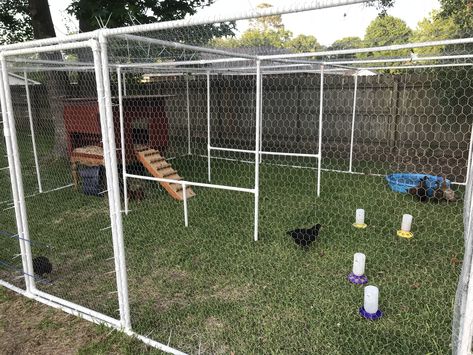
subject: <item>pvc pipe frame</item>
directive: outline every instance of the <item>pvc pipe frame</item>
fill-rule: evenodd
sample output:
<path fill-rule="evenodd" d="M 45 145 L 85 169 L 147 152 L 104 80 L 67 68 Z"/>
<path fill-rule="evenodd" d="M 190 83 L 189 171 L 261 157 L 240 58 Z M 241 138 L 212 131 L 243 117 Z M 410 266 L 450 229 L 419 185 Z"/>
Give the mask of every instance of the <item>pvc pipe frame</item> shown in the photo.
<path fill-rule="evenodd" d="M 320 99 L 319 116 L 318 139 L 318 159 L 317 182 L 317 197 L 321 196 L 320 195 L 321 183 L 320 185 L 321 179 L 322 156 L 322 134 L 323 116 L 323 112 L 324 104 L 323 106 L 324 94 L 324 72 L 325 66 L 323 65 L 321 66 L 320 81 Z"/>
<path fill-rule="evenodd" d="M 139 340 L 148 345 L 168 353 L 179 355 L 185 355 L 185 354 L 167 345 L 155 341 L 147 337 L 145 337 L 132 331 L 125 331 L 120 327 L 120 322 L 115 319 L 73 303 L 64 300 L 50 295 L 41 291 L 37 291 L 38 294 L 32 294 L 22 289 L 0 279 L 0 285 L 12 291 L 31 299 L 57 309 L 99 325 L 103 325 L 118 331 L 124 331 L 124 333 Z"/>
<path fill-rule="evenodd" d="M 0 53 L 0 61 L 1 65 L 0 80 L 3 84 L 0 88 L 0 95 L 2 114 L 5 119 L 4 124 L 4 130 L 15 211 L 25 280 L 26 290 L 18 288 L 0 279 L 0 285 L 38 301 L 96 323 L 101 323 L 135 337 L 149 345 L 170 353 L 183 354 L 177 350 L 135 333 L 131 329 L 128 299 L 128 291 L 124 255 L 123 232 L 121 223 L 120 198 L 119 190 L 115 142 L 111 102 L 109 72 L 107 67 L 108 61 L 106 50 L 106 40 L 102 38 L 100 44 L 96 40 L 92 40 L 70 44 L 31 49 L 18 50 Z M 19 150 L 17 141 L 9 82 L 2 78 L 8 78 L 6 56 L 51 51 L 57 51 L 72 48 L 91 48 L 93 52 L 101 127 L 102 133 L 109 202 L 118 296 L 118 300 L 120 308 L 120 321 L 116 320 L 100 313 L 51 295 L 36 289 L 35 280 L 29 275 L 34 275 L 23 184 L 19 156 Z"/>
<path fill-rule="evenodd" d="M 208 177 L 208 181 L 211 182 L 211 148 L 210 150 L 211 144 L 211 127 L 210 122 L 211 124 L 210 97 L 210 74 L 208 71 L 206 76 L 207 80 L 207 157 Z"/>
<path fill-rule="evenodd" d="M 37 150 L 35 137 L 35 133 L 33 119 L 32 114 L 30 94 L 28 80 L 26 71 L 24 73 L 24 82 L 26 94 L 27 104 L 27 108 L 29 121 L 31 136 L 35 166 L 37 178 L 38 189 L 41 194 L 43 191 L 41 180 Z"/>
<path fill-rule="evenodd" d="M 356 111 L 357 92 L 358 86 L 358 73 L 355 73 L 354 78 L 354 88 L 353 109 L 352 114 L 351 131 L 350 144 L 349 165 L 349 169 L 348 169 L 350 173 L 353 172 L 353 156 L 354 134 L 355 127 Z"/>
<path fill-rule="evenodd" d="M 21 173 L 19 169 L 18 152 L 18 146 L 16 140 L 16 135 L 15 128 L 10 126 L 4 127 L 4 133 L 6 141 L 10 169 L 10 177 L 12 181 L 12 186 L 17 223 L 18 233 L 28 236 L 28 231 L 22 228 L 28 224 L 23 224 L 26 220 L 26 211 L 24 211 L 24 193 L 22 189 Z M 42 40 L 9 47 L 4 47 L 1 49 L 16 48 L 26 48 L 39 45 L 45 45 L 95 37 L 101 36 L 101 44 L 105 44 L 106 50 L 106 41 L 104 41 L 106 35 L 111 35 L 115 33 L 126 33 L 127 31 L 136 32 L 150 30 L 155 30 L 167 28 L 172 28 L 189 26 L 201 23 L 207 23 L 216 21 L 216 19 L 210 21 L 206 20 L 198 21 L 197 20 L 180 22 L 178 21 L 172 23 L 168 23 L 156 25 L 148 25 L 138 26 L 126 29 L 110 30 L 104 30 L 91 34 L 87 33 L 61 39 L 54 39 Z M 384 50 L 391 50 L 407 48 L 425 47 L 435 45 L 457 44 L 464 43 L 471 43 L 473 39 L 465 40 L 453 40 L 429 42 L 423 45 L 421 44 L 403 45 L 397 46 L 379 47 L 375 49 L 379 51 Z M 9 86 L 7 80 L 3 80 L 4 84 L 1 93 L 2 109 L 3 115 L 8 121 L 13 122 L 13 112 L 11 109 L 11 92 L 9 95 Z M 109 193 L 114 204 L 109 208 L 116 210 L 112 223 L 112 229 L 120 231 L 121 225 L 121 216 L 116 207 L 120 200 L 116 198 L 116 191 Z M 25 242 L 20 242 L 20 247 L 22 250 L 22 257 L 23 265 L 25 270 L 32 268 L 31 264 L 31 260 L 24 260 L 24 255 L 29 256 L 32 254 L 23 248 L 29 247 L 29 243 Z M 49 47 L 35 48 L 22 53 L 27 53 L 56 50 L 63 46 L 51 46 Z M 102 64 L 107 64 L 100 69 L 103 71 L 104 77 L 108 77 L 108 57 L 101 51 L 102 59 Z M 8 73 L 5 61 L 5 53 L 1 54 L 2 70 L 1 74 L 4 79 L 8 78 Z M 110 101 L 110 94 L 107 98 L 107 85 L 109 92 L 110 86 L 109 79 L 106 84 L 104 79 L 101 85 L 105 85 L 105 102 L 107 105 Z M 25 280 L 27 287 L 26 295 L 32 295 L 31 290 L 36 291 L 33 284 L 26 278 Z M 260 107 L 260 101 L 257 97 L 256 103 L 258 108 L 256 112 L 258 122 L 261 116 Z M 109 123 L 111 108 L 107 106 L 105 111 L 106 115 L 107 123 Z M 112 156 L 116 156 L 115 150 L 107 154 L 106 160 L 113 160 Z M 255 207 L 258 203 L 257 194 L 258 186 L 255 185 Z M 255 216 L 255 241 L 257 238 L 257 216 Z M 345 54 L 338 51 L 326 52 L 331 55 L 336 54 Z M 259 180 L 259 171 L 257 174 L 258 164 L 256 164 L 255 175 Z M 257 76 L 261 77 L 261 68 L 257 68 Z M 257 96 L 261 100 L 261 92 L 257 89 Z M 323 113 L 321 109 L 319 119 L 319 127 L 321 127 L 320 120 Z M 319 128 L 319 146 L 321 143 L 321 131 Z M 22 51 L 19 50 L 10 55 L 21 54 Z M 261 90 L 261 82 L 257 79 L 257 85 Z M 112 179 L 111 183 L 116 186 L 116 179 Z M 121 279 L 120 284 L 117 285 L 118 289 L 125 280 Z M 360 3 L 366 1 L 352 1 L 349 3 Z M 257 162 L 259 154 L 255 153 L 255 161 Z M 321 155 L 319 150 L 319 168 L 321 161 Z M 350 1 L 340 2 L 340 6 Z M 112 133 L 110 140 L 114 141 L 114 136 Z M 345 53 L 357 53 L 352 50 Z M 258 152 L 259 147 L 257 143 L 256 152 Z M 19 177 L 18 184 L 14 181 Z M 129 330 L 125 329 L 128 334 L 132 332 Z M 312 53 L 305 56 L 314 56 Z M 301 11 L 300 8 L 294 11 Z M 65 46 L 71 49 L 72 46 Z M 287 55 L 283 58 L 290 58 Z M 320 89 L 323 91 L 323 84 Z M 260 125 L 257 124 L 257 131 Z M 104 147 L 109 144 L 104 143 Z M 122 257 L 118 253 L 118 258 Z M 282 12 L 291 12 L 285 10 Z M 222 21 L 229 18 L 223 18 Z M 393 69 L 391 66 L 387 69 Z M 321 55 L 322 51 L 317 54 Z M 28 240 L 26 237 L 22 239 Z M 322 100 L 321 105 L 323 108 Z M 162 350 L 169 351 L 168 349 Z M 81 48 L 78 46 L 75 48 Z M 374 49 L 368 49 L 371 51 Z M 250 190 L 246 192 L 252 192 Z M 138 337 L 141 339 L 144 337 Z M 258 65 L 259 67 L 259 58 Z"/>
<path fill-rule="evenodd" d="M 118 91 L 119 115 L 120 135 L 122 166 L 123 193 L 124 212 L 127 216 L 129 211 L 128 206 L 128 195 L 126 167 L 126 158 L 125 135 L 124 117 L 123 106 L 123 99 L 122 76 L 121 69 L 119 66 L 116 70 Z"/>
<path fill-rule="evenodd" d="M 10 112 L 11 105 L 7 106 L 6 87 L 7 85 L 9 89 L 8 74 L 5 77 L 6 67 L 4 57 L 0 56 L 1 60 L 0 81 L 3 85 L 0 85 L 0 99 L 3 121 L 3 131 L 5 142 L 9 167 L 12 195 L 17 229 L 17 233 L 19 237 L 19 244 L 21 253 L 23 272 L 24 274 L 26 290 L 27 294 L 32 294 L 33 289 L 35 288 L 34 279 L 29 277 L 31 269 L 33 271 L 31 256 L 29 259 L 27 255 L 31 255 L 31 249 L 28 254 L 27 249 L 30 244 L 25 242 L 29 240 L 29 234 L 23 230 L 23 223 L 22 212 L 20 208 L 20 196 L 18 190 L 17 169 L 14 154 L 18 155 L 19 150 L 17 146 L 13 148 L 13 143 L 11 138 L 12 132 L 10 128 Z"/>

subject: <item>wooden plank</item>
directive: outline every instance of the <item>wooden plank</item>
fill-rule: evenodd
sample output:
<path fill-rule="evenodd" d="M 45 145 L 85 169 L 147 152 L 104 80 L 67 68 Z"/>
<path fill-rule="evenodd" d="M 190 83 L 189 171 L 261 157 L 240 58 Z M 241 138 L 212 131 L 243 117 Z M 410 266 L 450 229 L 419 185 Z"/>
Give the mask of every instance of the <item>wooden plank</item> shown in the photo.
<path fill-rule="evenodd" d="M 156 170 L 159 175 L 162 175 L 159 177 L 166 177 L 178 173 L 171 167 L 167 167 L 162 169 L 157 170 L 159 169 Z"/>
<path fill-rule="evenodd" d="M 155 163 L 151 162 L 151 164 L 156 170 L 160 170 L 166 168 L 171 167 L 171 166 L 167 161 L 163 160 Z"/>
<path fill-rule="evenodd" d="M 163 177 L 167 179 L 178 180 L 182 180 L 182 176 L 181 178 L 177 173 L 167 176 Z"/>
<path fill-rule="evenodd" d="M 186 190 L 186 195 L 187 199 L 188 199 L 195 196 L 196 195 L 194 191 L 190 188 L 192 187 L 187 187 Z M 179 196 L 180 194 L 181 199 L 184 199 L 183 192 L 181 189 L 178 193 Z"/>
<path fill-rule="evenodd" d="M 176 180 L 182 180 L 182 179 L 167 161 L 159 155 L 159 151 L 145 147 L 145 150 L 135 152 L 138 159 L 151 175 L 158 178 L 166 178 Z M 183 200 L 182 185 L 174 183 L 160 182 L 161 185 L 174 199 L 182 201 Z M 187 198 L 190 198 L 196 195 L 190 187 L 186 188 L 187 194 Z M 162 167 L 159 169 L 156 167 L 158 166 Z M 154 161 L 154 164 L 150 163 Z"/>

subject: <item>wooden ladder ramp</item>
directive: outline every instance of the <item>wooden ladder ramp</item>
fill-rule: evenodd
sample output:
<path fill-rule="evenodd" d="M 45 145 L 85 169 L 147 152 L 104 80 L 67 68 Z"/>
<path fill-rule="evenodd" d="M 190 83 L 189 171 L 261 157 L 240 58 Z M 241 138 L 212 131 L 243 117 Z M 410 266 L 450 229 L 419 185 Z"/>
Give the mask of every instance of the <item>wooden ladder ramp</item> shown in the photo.
<path fill-rule="evenodd" d="M 152 176 L 159 178 L 163 178 L 175 180 L 183 180 L 178 174 L 177 171 L 173 169 L 170 163 L 165 160 L 157 150 L 147 147 L 141 147 L 135 151 L 137 158 Z M 181 201 L 184 199 L 184 192 L 181 184 L 176 183 L 160 182 L 161 186 L 175 199 Z M 186 197 L 190 198 L 196 195 L 190 186 L 186 188 Z"/>

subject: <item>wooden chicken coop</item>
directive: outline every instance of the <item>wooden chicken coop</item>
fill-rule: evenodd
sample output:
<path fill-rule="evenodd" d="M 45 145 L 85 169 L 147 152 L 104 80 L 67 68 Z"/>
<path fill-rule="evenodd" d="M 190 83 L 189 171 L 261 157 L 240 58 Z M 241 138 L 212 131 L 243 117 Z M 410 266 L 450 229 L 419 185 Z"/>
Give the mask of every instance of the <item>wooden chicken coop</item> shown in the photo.
<path fill-rule="evenodd" d="M 160 95 L 152 96 L 125 96 L 122 101 L 124 120 L 124 128 L 126 159 L 127 163 L 136 162 L 135 146 L 145 146 L 155 149 L 164 154 L 168 144 L 168 122 L 165 110 L 165 102 L 166 96 Z M 81 154 L 84 155 L 83 147 L 102 147 L 99 110 L 97 99 L 93 98 L 87 99 L 81 98 L 79 99 L 66 99 L 64 106 L 64 118 L 67 135 L 67 144 L 69 156 L 74 157 L 76 148 L 82 148 Z M 118 99 L 113 97 L 113 111 L 115 131 L 115 140 L 118 148 L 120 148 L 119 112 Z"/>
<path fill-rule="evenodd" d="M 183 180 L 165 159 L 166 151 L 169 139 L 168 134 L 169 129 L 165 108 L 166 95 L 154 95 L 152 96 L 126 96 L 122 98 L 124 133 L 125 159 L 126 165 L 138 162 L 154 177 L 178 180 Z M 79 165 L 96 168 L 104 165 L 99 108 L 97 98 L 84 99 L 67 99 L 64 105 L 64 118 L 67 135 L 67 145 L 74 183 L 76 187 L 79 181 L 77 171 Z M 195 195 L 189 186 L 184 194 L 181 184 L 161 182 L 161 184 L 170 195 L 178 201 Z M 113 112 L 115 132 L 115 138 L 117 149 L 121 149 L 119 103 L 117 98 L 113 98 Z"/>

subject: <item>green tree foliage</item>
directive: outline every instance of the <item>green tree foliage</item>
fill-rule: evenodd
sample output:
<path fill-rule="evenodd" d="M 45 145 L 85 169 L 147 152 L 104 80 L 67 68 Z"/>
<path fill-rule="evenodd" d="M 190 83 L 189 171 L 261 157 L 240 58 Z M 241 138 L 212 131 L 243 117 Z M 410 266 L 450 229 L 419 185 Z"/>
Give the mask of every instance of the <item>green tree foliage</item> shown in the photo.
<path fill-rule="evenodd" d="M 105 23 L 109 28 L 123 26 L 181 19 L 188 15 L 193 15 L 201 8 L 211 4 L 216 0 L 73 0 L 67 10 L 69 14 L 78 19 L 80 31 L 84 32 L 96 29 Z M 28 0 L 5 0 L 0 2 L 0 42 L 9 43 L 32 39 L 33 31 L 32 16 Z M 203 43 L 214 37 L 233 35 L 234 23 L 221 23 L 223 24 L 201 26 L 195 29 L 194 34 L 196 41 Z M 174 31 L 176 36 L 183 35 L 178 31 Z M 173 36 L 168 33 L 169 39 Z"/>
<path fill-rule="evenodd" d="M 458 27 L 462 32 L 460 34 L 464 36 L 470 36 L 473 30 L 473 0 L 440 0 L 441 6 L 441 10 L 439 14 L 443 19 L 451 18 Z"/>
<path fill-rule="evenodd" d="M 330 47 L 330 50 L 351 49 L 352 48 L 362 48 L 364 44 L 362 39 L 358 37 L 345 37 L 335 41 Z"/>
<path fill-rule="evenodd" d="M 379 15 L 382 16 L 388 15 L 387 14 L 387 9 L 393 6 L 394 6 L 395 0 L 372 0 L 369 4 L 369 6 L 374 6 L 379 11 Z"/>
<path fill-rule="evenodd" d="M 379 16 L 374 20 L 370 24 L 367 28 L 364 39 L 364 46 L 369 47 L 386 46 L 396 44 L 403 44 L 409 41 L 412 35 L 412 31 L 403 20 L 389 15 Z M 360 57 L 370 56 L 381 57 L 407 55 L 408 51 L 404 50 L 402 51 L 387 51 L 361 54 Z"/>
<path fill-rule="evenodd" d="M 193 15 L 201 8 L 211 5 L 216 0 L 73 0 L 72 4 L 67 8 L 68 13 L 76 17 L 79 21 L 79 29 L 83 32 L 90 31 L 99 28 L 104 24 L 108 28 L 175 20 L 182 19 L 188 15 Z M 227 36 L 232 36 L 235 24 L 231 22 L 224 23 L 204 25 L 192 28 L 192 41 L 195 43 L 206 43 L 210 39 L 214 37 Z M 176 30 L 172 31 L 162 31 L 162 37 L 171 40 L 188 37 L 190 36 L 189 31 L 183 30 Z"/>
<path fill-rule="evenodd" d="M 238 46 L 247 47 L 266 47 L 283 48 L 292 36 L 292 32 L 286 30 L 282 21 L 282 17 L 279 15 L 273 15 L 250 20 L 250 28 L 242 34 Z M 273 6 L 263 2 L 256 7 L 261 9 Z"/>
<path fill-rule="evenodd" d="M 285 47 L 292 51 L 296 53 L 307 52 L 312 52 L 320 50 L 322 47 L 315 37 L 311 35 L 304 35 L 302 34 L 290 39 L 285 43 Z"/>
<path fill-rule="evenodd" d="M 425 18 L 419 22 L 416 29 L 413 33 L 411 40 L 413 42 L 423 42 L 446 39 L 454 37 L 458 30 L 457 26 L 454 22 L 453 18 L 449 17 L 448 18 L 440 17 L 437 12 L 433 11 L 429 17 Z M 441 53 L 444 48 L 440 46 L 435 47 L 425 47 L 416 49 L 416 54 L 429 55 L 437 55 Z"/>
<path fill-rule="evenodd" d="M 8 44 L 28 40 L 33 38 L 33 29 L 29 15 L 28 0 L 7 0 L 0 2 L 0 42 L 3 44 Z"/>
<path fill-rule="evenodd" d="M 292 33 L 288 31 L 283 28 L 272 30 L 274 29 L 269 29 L 265 31 L 261 31 L 258 29 L 251 28 L 244 32 L 239 41 L 239 46 L 246 47 L 265 47 L 284 48 L 291 37 Z"/>
<path fill-rule="evenodd" d="M 314 36 L 310 35 L 299 35 L 293 38 L 293 33 L 285 28 L 280 15 L 273 15 L 250 20 L 250 27 L 244 32 L 240 38 L 218 38 L 213 40 L 210 44 L 216 47 L 232 48 L 239 47 L 260 47 L 285 48 L 293 52 L 304 52 L 317 51 L 322 47 Z M 261 3 L 257 8 L 266 8 L 272 6 L 266 3 Z"/>

